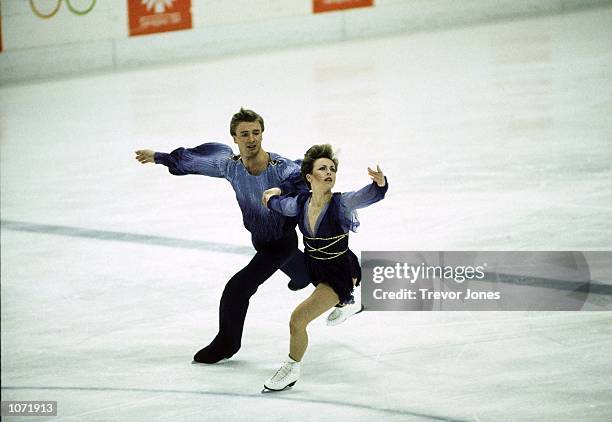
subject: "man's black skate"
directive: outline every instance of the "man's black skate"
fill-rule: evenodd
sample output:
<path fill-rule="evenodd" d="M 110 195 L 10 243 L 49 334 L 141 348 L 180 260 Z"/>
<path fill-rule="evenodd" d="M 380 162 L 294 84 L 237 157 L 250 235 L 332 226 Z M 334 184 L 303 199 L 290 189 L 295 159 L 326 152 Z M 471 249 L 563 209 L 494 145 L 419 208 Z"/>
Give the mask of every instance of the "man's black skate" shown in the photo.
<path fill-rule="evenodd" d="M 235 354 L 235 352 L 228 352 L 226 348 L 221 345 L 218 341 L 214 340 L 211 344 L 200 350 L 194 355 L 193 359 L 193 363 L 210 364 L 218 363 L 221 360 L 229 358 Z"/>

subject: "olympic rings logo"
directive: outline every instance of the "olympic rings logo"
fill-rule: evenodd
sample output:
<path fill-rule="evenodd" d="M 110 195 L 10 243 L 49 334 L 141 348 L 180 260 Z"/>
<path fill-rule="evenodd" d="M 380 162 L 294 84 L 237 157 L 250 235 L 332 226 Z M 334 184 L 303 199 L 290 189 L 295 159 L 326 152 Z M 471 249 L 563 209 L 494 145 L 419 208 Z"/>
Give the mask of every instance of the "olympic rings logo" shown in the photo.
<path fill-rule="evenodd" d="M 29 0 L 30 7 L 35 15 L 41 18 L 45 19 L 50 18 L 57 14 L 62 4 L 62 0 L 56 0 L 56 4 L 52 10 L 48 12 L 43 12 L 38 9 L 35 4 L 33 0 Z M 86 8 L 82 10 L 78 10 L 72 5 L 70 0 L 65 0 L 66 4 L 68 8 L 73 14 L 81 16 L 88 14 L 94 7 L 96 3 L 96 0 L 91 0 L 91 4 Z"/>

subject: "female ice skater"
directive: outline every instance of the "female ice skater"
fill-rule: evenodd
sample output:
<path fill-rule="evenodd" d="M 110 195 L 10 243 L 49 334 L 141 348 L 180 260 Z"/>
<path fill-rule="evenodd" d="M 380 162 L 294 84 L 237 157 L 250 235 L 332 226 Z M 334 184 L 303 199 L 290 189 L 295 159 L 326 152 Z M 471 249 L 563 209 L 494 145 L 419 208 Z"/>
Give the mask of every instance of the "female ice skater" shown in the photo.
<path fill-rule="evenodd" d="M 290 319 L 290 343 L 288 360 L 263 384 L 267 390 L 278 391 L 294 385 L 300 377 L 300 363 L 305 353 L 308 342 L 306 327 L 313 320 L 336 305 L 351 303 L 354 286 L 358 284 L 361 278 L 361 270 L 356 256 L 348 247 L 348 230 L 355 230 L 359 224 L 356 218 L 355 210 L 372 204 L 384 198 L 388 185 L 382 171 L 378 165 L 376 171 L 368 168 L 368 173 L 373 182 L 357 192 L 331 193 L 335 183 L 338 161 L 329 144 L 312 146 L 306 153 L 301 168 L 301 174 L 312 192 L 303 192 L 295 196 L 282 196 L 279 188 L 273 188 L 265 191 L 262 200 L 266 206 L 276 212 L 288 217 L 297 216 L 298 225 L 303 235 L 306 268 L 316 288 L 310 296 L 295 308 Z"/>

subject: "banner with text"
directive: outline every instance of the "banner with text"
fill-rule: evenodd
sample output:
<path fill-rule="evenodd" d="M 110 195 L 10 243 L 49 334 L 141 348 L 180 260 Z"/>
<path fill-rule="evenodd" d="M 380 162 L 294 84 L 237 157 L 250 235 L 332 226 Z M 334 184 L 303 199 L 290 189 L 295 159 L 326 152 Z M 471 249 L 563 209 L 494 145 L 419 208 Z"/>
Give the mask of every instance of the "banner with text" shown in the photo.
<path fill-rule="evenodd" d="M 187 29 L 192 29 L 191 0 L 128 0 L 129 28 L 129 32 L 130 36 L 142 35 L 156 33 Z"/>
<path fill-rule="evenodd" d="M 317 13 L 356 8 L 373 6 L 374 0 L 313 0 L 313 13 Z"/>
<path fill-rule="evenodd" d="M 529 252 L 404 252 L 364 251 L 362 255 L 362 303 L 367 311 L 568 311 L 588 310 L 601 311 L 612 310 L 612 252 L 539 251 Z"/>

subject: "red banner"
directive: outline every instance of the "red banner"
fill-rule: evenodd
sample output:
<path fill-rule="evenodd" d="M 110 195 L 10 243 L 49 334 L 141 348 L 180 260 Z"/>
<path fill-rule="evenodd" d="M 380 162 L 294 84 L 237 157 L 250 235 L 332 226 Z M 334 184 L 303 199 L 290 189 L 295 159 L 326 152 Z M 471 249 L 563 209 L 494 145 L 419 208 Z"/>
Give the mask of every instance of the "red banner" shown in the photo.
<path fill-rule="evenodd" d="M 373 5 L 374 0 L 313 0 L 313 13 L 318 13 L 339 10 L 354 8 L 374 6 Z"/>
<path fill-rule="evenodd" d="M 163 32 L 187 29 L 192 29 L 191 0 L 128 0 L 129 26 L 129 30 L 130 36 L 141 35 Z"/>

